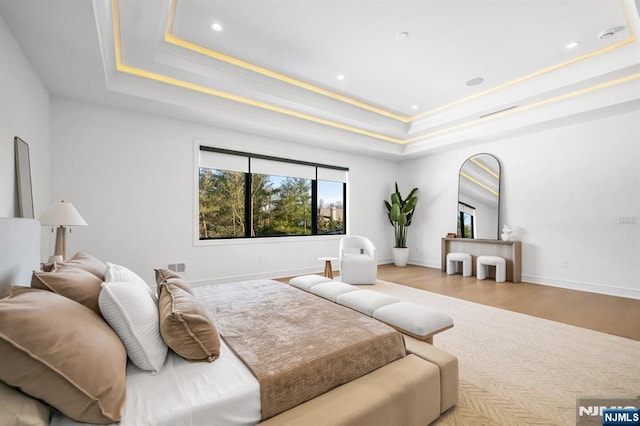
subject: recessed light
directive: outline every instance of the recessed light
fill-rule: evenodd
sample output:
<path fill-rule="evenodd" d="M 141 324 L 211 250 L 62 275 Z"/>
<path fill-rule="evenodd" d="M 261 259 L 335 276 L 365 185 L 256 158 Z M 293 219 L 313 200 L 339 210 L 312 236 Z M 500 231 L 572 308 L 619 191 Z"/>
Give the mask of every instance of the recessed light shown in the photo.
<path fill-rule="evenodd" d="M 403 40 L 408 38 L 409 37 L 409 33 L 407 32 L 401 32 L 397 34 L 396 35 L 396 39 L 399 40 Z"/>
<path fill-rule="evenodd" d="M 484 78 L 480 77 L 476 77 L 466 82 L 466 86 L 472 87 L 473 86 L 477 86 L 481 84 L 485 81 Z"/>
<path fill-rule="evenodd" d="M 417 110 L 419 106 L 417 105 L 413 105 L 412 104 L 411 109 L 416 110 Z"/>
<path fill-rule="evenodd" d="M 566 46 L 567 49 L 573 49 L 580 45 L 580 41 L 573 41 L 569 43 Z"/>
<path fill-rule="evenodd" d="M 346 77 L 342 74 L 338 74 L 340 75 L 337 75 L 337 79 L 340 80 L 344 80 L 345 78 Z"/>
<path fill-rule="evenodd" d="M 211 29 L 217 32 L 219 32 L 223 31 L 223 26 L 221 24 L 217 23 L 213 23 L 211 26 Z"/>

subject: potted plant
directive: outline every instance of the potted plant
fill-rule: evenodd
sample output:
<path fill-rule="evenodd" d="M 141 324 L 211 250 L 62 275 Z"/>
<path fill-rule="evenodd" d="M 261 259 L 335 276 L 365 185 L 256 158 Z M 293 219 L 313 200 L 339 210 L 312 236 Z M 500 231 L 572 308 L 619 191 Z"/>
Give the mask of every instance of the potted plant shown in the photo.
<path fill-rule="evenodd" d="M 404 199 L 399 191 L 398 186 L 396 181 L 395 186 L 395 192 L 391 194 L 391 202 L 384 200 L 389 220 L 394 228 L 395 244 L 393 250 L 394 265 L 399 266 L 406 266 L 408 259 L 408 249 L 406 245 L 407 231 L 407 227 L 411 225 L 412 220 L 415 208 L 418 202 L 418 198 L 414 195 L 418 189 L 416 188 L 412 189 L 408 196 Z"/>

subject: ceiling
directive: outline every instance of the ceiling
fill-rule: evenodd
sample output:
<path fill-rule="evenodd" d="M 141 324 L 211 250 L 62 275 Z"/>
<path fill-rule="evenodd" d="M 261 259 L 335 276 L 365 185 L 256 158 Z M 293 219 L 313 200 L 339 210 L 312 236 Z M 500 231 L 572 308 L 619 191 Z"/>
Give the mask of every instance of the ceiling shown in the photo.
<path fill-rule="evenodd" d="M 511 132 L 541 128 L 640 108 L 640 21 L 638 0 L 242 0 L 2 0 L 0 13 L 52 95 L 79 99 L 291 141 L 394 158 L 409 158 L 484 140 Z M 470 80 L 482 78 L 480 85 L 467 85 Z M 573 49 L 566 48 L 572 40 L 580 43 Z M 212 30 L 213 23 L 222 25 L 222 31 Z"/>

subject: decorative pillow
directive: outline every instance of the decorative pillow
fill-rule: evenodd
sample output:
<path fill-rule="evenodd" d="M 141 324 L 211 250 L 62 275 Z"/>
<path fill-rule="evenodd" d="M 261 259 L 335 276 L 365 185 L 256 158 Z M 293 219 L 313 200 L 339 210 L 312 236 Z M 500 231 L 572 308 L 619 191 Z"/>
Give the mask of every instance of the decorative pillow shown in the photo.
<path fill-rule="evenodd" d="M 96 276 L 102 281 L 104 280 L 104 276 L 105 270 L 107 265 L 105 263 L 91 255 L 84 253 L 76 252 L 72 258 L 61 264 L 57 264 L 56 267 L 61 265 L 68 266 L 72 266 L 81 269 L 91 273 Z"/>
<path fill-rule="evenodd" d="M 183 280 L 175 278 L 159 281 L 159 291 L 158 298 L 160 325 L 160 332 L 166 344 L 176 353 L 187 360 L 212 362 L 220 355 L 220 339 L 210 314 L 205 306 L 190 293 L 184 290 L 184 286 L 189 284 Z"/>
<path fill-rule="evenodd" d="M 16 389 L 8 386 L 0 381 L 0 425 L 40 426 L 49 426 L 50 409 L 48 405 L 23 393 Z"/>
<path fill-rule="evenodd" d="M 105 271 L 104 278 L 104 282 L 126 282 L 135 283 L 143 286 L 152 297 L 157 301 L 157 297 L 155 291 L 137 274 L 123 266 L 107 262 L 107 266 Z"/>
<path fill-rule="evenodd" d="M 159 325 L 159 316 L 157 303 L 149 293 L 149 287 L 143 282 L 104 282 L 99 297 L 99 306 L 103 316 L 122 341 L 131 360 L 140 369 L 150 371 L 154 374 L 158 372 L 164 364 L 168 349 L 160 334 Z"/>
<path fill-rule="evenodd" d="M 182 276 L 175 272 L 167 269 L 155 269 L 156 282 L 158 286 L 158 294 L 159 292 L 159 288 L 162 282 L 164 282 L 170 279 L 177 279 L 173 283 L 174 285 L 179 287 L 183 290 L 193 295 L 194 295 L 193 289 L 191 287 L 188 282 L 184 280 Z"/>
<path fill-rule="evenodd" d="M 31 287 L 50 291 L 59 294 L 75 301 L 87 307 L 96 313 L 100 315 L 98 303 L 98 299 L 101 288 L 102 280 L 95 275 L 85 270 L 63 264 L 59 264 L 52 272 L 46 272 L 34 271 L 32 276 Z"/>
<path fill-rule="evenodd" d="M 120 421 L 124 406 L 126 389 L 126 352 L 121 342 L 111 328 L 98 316 L 82 305 L 52 292 L 33 289 L 26 289 L 0 301 L 0 380 L 26 393 L 51 405 L 73 420 L 91 423 L 106 424 Z"/>

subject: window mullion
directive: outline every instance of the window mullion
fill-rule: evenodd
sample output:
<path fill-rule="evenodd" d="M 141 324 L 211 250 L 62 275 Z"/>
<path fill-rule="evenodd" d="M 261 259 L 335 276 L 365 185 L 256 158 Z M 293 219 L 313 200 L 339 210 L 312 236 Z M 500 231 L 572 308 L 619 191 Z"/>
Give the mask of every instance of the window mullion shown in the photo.
<path fill-rule="evenodd" d="M 317 227 L 318 215 L 317 182 L 314 178 L 311 183 L 312 206 L 311 215 L 311 222 L 312 230 L 311 235 L 318 235 L 318 225 Z"/>
<path fill-rule="evenodd" d="M 252 194 L 252 173 L 245 173 L 245 233 L 245 237 L 253 237 L 253 217 Z"/>

